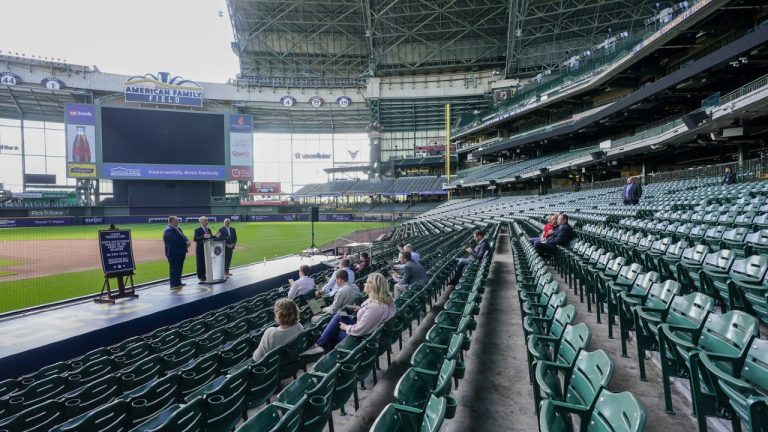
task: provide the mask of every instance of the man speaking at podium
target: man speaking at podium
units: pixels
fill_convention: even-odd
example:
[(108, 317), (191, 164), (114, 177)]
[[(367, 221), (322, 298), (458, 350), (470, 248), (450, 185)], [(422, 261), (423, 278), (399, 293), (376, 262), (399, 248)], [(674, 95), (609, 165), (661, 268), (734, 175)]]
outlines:
[(216, 235), (216, 237), (224, 241), (225, 245), (225, 276), (231, 276), (230, 269), (233, 253), (237, 240), (237, 234), (235, 228), (230, 226), (231, 222), (229, 218), (223, 220), (224, 226), (219, 229)]
[(205, 242), (212, 237), (211, 231), (208, 227), (208, 218), (202, 215), (199, 219), (200, 227), (196, 228), (194, 232), (194, 240), (196, 243), (196, 261), (197, 275), (200, 282), (206, 282), (206, 277), (204, 243)]

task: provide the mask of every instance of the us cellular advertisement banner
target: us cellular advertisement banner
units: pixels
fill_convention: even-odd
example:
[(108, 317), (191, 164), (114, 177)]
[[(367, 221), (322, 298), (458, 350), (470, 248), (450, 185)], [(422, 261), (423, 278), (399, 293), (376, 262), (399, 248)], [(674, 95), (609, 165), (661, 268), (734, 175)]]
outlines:
[(229, 128), (230, 156), (229, 154), (230, 166), (229, 179), (236, 180), (253, 180), (253, 122), (251, 116), (237, 114), (239, 115), (230, 115)]
[(65, 104), (67, 177), (74, 178), (97, 178), (95, 146), (96, 141), (95, 134), (96, 115), (94, 105), (88, 104)]

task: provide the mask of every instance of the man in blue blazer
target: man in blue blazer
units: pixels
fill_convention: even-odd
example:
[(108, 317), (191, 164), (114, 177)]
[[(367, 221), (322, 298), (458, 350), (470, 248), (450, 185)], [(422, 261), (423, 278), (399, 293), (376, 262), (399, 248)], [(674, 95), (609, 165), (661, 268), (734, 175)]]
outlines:
[(223, 220), (224, 226), (219, 229), (216, 235), (217, 238), (224, 240), (225, 244), (225, 276), (231, 276), (230, 267), (234, 251), (237, 241), (237, 233), (235, 228), (230, 226), (231, 222), (229, 218)]
[(204, 253), (204, 242), (210, 239), (212, 235), (210, 228), (208, 228), (208, 218), (204, 216), (199, 217), (200, 226), (194, 230), (194, 240), (196, 243), (196, 261), (197, 275), (200, 282), (205, 282), (206, 280), (205, 258)]
[(178, 226), (178, 219), (175, 215), (168, 218), (168, 226), (164, 229), (163, 238), (165, 249), (165, 254), (169, 263), (169, 276), (171, 289), (179, 289), (183, 287), (181, 280), (181, 276), (184, 262), (188, 247), (190, 246), (190, 242)]
[(573, 237), (573, 229), (568, 222), (568, 216), (563, 213), (558, 215), (556, 227), (550, 236), (540, 241), (535, 241), (534, 246), (535, 250), (540, 254), (546, 255), (555, 253), (557, 249), (557, 246), (563, 246), (570, 242)]

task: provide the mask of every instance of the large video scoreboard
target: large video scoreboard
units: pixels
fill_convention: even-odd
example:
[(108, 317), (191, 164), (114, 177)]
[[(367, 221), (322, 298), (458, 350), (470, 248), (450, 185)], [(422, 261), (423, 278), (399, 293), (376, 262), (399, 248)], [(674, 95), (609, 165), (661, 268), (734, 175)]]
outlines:
[(68, 104), (65, 109), (65, 118), (67, 135), (67, 172), (69, 177), (135, 180), (253, 180), (253, 137), (251, 117), (246, 115), (166, 110), (155, 110), (82, 104)]

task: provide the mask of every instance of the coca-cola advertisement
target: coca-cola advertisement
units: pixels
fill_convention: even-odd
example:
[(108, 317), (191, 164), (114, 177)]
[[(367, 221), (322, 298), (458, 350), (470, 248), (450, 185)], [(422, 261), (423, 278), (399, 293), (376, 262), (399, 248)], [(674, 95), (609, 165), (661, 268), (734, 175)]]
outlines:
[(93, 105), (87, 104), (66, 104), (65, 109), (66, 135), (67, 176), (74, 178), (96, 178), (95, 129), (95, 110)]

